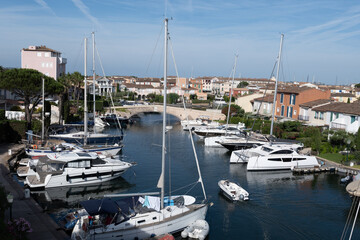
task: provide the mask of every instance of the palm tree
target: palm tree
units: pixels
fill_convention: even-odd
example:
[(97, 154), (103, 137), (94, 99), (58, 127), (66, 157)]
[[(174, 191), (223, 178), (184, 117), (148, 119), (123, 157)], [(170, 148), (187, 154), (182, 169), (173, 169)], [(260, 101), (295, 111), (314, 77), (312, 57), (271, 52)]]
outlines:
[(84, 77), (79, 72), (75, 72), (70, 75), (70, 80), (73, 86), (74, 86), (73, 99), (76, 99), (76, 105), (78, 108), (79, 104), (79, 100), (81, 93), (81, 88), (84, 84)]
[(59, 110), (59, 124), (61, 124), (61, 120), (63, 119), (64, 111), (64, 104), (67, 99), (68, 99), (69, 91), (72, 85), (71, 80), (71, 75), (72, 74), (68, 73), (66, 75), (59, 77), (58, 81), (63, 85), (63, 91), (59, 93), (59, 106), (58, 104)]

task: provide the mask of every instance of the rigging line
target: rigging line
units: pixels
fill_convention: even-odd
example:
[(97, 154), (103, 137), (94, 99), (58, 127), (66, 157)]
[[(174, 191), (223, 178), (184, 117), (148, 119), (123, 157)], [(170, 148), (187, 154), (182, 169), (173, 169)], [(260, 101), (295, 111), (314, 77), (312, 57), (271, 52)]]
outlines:
[(176, 192), (188, 187), (192, 185), (196, 185), (198, 182), (197, 181), (192, 183), (191, 183), (182, 187), (178, 188), (174, 190), (172, 191), (175, 192)]
[(360, 207), (360, 201), (359, 201), (355, 217), (354, 216), (354, 220), (350, 234), (349, 239), (350, 240), (352, 237), (353, 232), (357, 218)]
[(354, 197), (347, 219), (343, 230), (342, 235), (340, 239), (345, 239), (346, 235), (347, 232), (351, 222), (352, 216), (354, 213), (354, 212), (356, 205), (356, 201), (357, 203), (359, 199), (358, 197)]
[(106, 77), (104, 69), (102, 63), (98, 50), (98, 49), (95, 44), (95, 47), (97, 55), (99, 60), (103, 75), (103, 77)]
[(80, 48), (77, 55), (76, 56), (75, 60), (73, 65), (74, 69), (77, 69), (79, 61), (80, 56), (83, 56), (83, 53), (82, 53), (84, 46), (84, 42), (82, 38), (80, 45)]
[(157, 39), (156, 43), (149, 61), (145, 74), (146, 77), (148, 73), (148, 71), (149, 69), (153, 58), (157, 47), (159, 42), (159, 40), (162, 35), (164, 26), (162, 25), (164, 24), (161, 24), (162, 26)]

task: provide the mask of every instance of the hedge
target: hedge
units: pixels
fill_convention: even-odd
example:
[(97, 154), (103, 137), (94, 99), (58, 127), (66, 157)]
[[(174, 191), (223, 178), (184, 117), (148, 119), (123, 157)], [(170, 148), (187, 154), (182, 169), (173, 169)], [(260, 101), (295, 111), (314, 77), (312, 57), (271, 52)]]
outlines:
[(0, 121), (0, 142), (3, 143), (15, 143), (19, 142), (22, 138), (25, 138), (25, 133), (27, 128), (27, 124), (26, 121), (6, 120), (2, 120), (4, 121)]

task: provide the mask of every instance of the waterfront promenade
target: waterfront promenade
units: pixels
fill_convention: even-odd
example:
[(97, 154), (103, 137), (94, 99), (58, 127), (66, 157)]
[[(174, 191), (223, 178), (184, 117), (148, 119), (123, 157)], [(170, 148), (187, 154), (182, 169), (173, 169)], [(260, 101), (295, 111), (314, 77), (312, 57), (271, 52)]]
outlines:
[[(30, 222), (33, 232), (27, 234), (27, 239), (32, 240), (46, 239), (49, 240), (61, 240), (70, 238), (63, 230), (59, 229), (59, 227), (48, 214), (44, 212), (42, 208), (31, 198), (25, 198), (23, 186), (22, 188), (11, 175), (9, 168), (8, 161), (10, 157), (7, 150), (12, 149), (13, 155), (18, 150), (24, 147), (24, 145), (18, 144), (0, 144), (0, 166), (1, 170), (0, 177), (0, 182), (7, 192), (10, 192), (14, 197), (12, 208), (12, 219), (23, 217)], [(5, 222), (10, 218), (10, 211), (8, 208), (5, 212)]]

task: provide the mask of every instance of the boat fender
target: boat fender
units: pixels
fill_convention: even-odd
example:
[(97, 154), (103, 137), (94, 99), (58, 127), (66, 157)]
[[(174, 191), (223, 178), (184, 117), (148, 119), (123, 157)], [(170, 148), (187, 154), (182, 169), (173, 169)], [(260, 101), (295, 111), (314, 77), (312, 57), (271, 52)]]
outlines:
[(96, 174), (97, 178), (100, 178), (100, 173), (98, 171)]
[(111, 174), (111, 176), (114, 176), (114, 173), (112, 169)]
[(181, 233), (181, 237), (183, 238), (187, 238), (188, 236), (189, 231), (189, 227), (186, 227)]
[(66, 175), (66, 180), (68, 183), (70, 179), (69, 175)]
[(85, 173), (83, 171), (82, 175), (82, 179), (85, 179)]
[(240, 194), (240, 199), (244, 200), (242, 199), (244, 199), (244, 195), (242, 194)]

